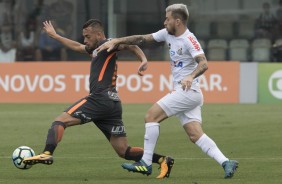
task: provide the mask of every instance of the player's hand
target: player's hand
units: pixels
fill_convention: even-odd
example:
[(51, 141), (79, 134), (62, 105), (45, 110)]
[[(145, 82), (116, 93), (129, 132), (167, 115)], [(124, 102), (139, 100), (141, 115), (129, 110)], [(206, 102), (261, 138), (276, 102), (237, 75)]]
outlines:
[(148, 67), (148, 64), (147, 59), (146, 61), (142, 61), (138, 69), (138, 75), (143, 76), (144, 75), (144, 71), (146, 71)]
[(188, 91), (191, 87), (193, 81), (193, 77), (190, 75), (186, 76), (183, 80), (181, 80), (180, 84), (181, 82), (182, 88), (184, 91)]
[(55, 37), (57, 34), (51, 22), (52, 21), (44, 21), (43, 24), (44, 25), (43, 28), (50, 37)]
[(117, 39), (112, 39), (108, 41), (103, 44), (96, 49), (98, 53), (106, 49), (107, 49), (107, 52), (109, 52), (116, 48), (118, 46), (118, 42)]

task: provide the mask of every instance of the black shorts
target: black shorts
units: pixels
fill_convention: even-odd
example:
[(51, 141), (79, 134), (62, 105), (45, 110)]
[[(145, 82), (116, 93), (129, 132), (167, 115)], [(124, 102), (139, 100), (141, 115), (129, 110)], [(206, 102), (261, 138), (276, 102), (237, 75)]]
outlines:
[(100, 100), (96, 96), (96, 98), (90, 95), (83, 98), (81, 99), (72, 105), (64, 111), (72, 116), (81, 120), (81, 124), (84, 124), (93, 121), (98, 128), (102, 131), (109, 141), (111, 136), (118, 136), (125, 137), (126, 135), (125, 129), (122, 120), (122, 108), (121, 103), (120, 101), (106, 100)]

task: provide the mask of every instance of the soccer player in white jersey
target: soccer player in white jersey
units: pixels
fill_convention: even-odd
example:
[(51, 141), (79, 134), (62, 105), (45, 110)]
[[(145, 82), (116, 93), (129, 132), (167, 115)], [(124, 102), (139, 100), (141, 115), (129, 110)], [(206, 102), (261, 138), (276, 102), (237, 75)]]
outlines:
[[(105, 49), (109, 51), (117, 47), (120, 43), (141, 45), (150, 42), (166, 42), (169, 48), (171, 69), (173, 77), (173, 84), (174, 90), (162, 98), (150, 108), (146, 114), (145, 119), (144, 153), (142, 159), (138, 162), (132, 164), (128, 163), (122, 164), (123, 168), (131, 171), (149, 175), (152, 171), (152, 157), (159, 135), (160, 123), (167, 118), (174, 115), (179, 118), (182, 125), (192, 142), (196, 144), (202, 151), (215, 160), (223, 167), (225, 174), (224, 178), (231, 178), (238, 167), (238, 162), (234, 160), (230, 160), (222, 153), (213, 140), (204, 133), (202, 128), (201, 107), (203, 104), (203, 96), (198, 81), (198, 77), (204, 73), (208, 68), (207, 60), (201, 47), (194, 34), (189, 31), (187, 25), (189, 14), (186, 5), (182, 4), (174, 4), (166, 7), (166, 18), (164, 24), (165, 28), (152, 34), (142, 35), (137, 35), (126, 37), (113, 39), (98, 48), (98, 52)], [(167, 165), (168, 177), (173, 164)]]

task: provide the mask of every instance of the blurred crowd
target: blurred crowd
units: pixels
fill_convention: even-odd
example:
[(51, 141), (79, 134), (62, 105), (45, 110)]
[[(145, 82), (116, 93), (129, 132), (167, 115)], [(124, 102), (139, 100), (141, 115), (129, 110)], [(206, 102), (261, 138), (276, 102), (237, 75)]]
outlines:
[(271, 13), (270, 9), (271, 7), (271, 5), (270, 4), (266, 2), (262, 4), (262, 11), (256, 20), (255, 29), (255, 36), (257, 37), (261, 37), (268, 38), (272, 40), (276, 39), (277, 38), (281, 38), (282, 36), (282, 0), (280, 0), (279, 4), (279, 8), (277, 9), (276, 14)]
[(274, 44), (273, 43), (271, 51), (272, 53), (272, 59), (273, 61), (282, 62), (282, 0), (279, 1), (279, 6), (274, 15), (270, 10), (271, 9), (271, 5), (267, 2), (263, 3), (262, 6), (262, 12), (259, 16), (256, 21), (255, 28), (255, 37), (260, 38), (267, 38), (271, 40)]
[[(28, 6), (25, 1), (11, 0), (0, 0), (0, 62), (30, 61), (64, 61), (68, 59), (66, 49), (65, 47), (48, 36), (42, 29), (42, 22), (46, 20), (52, 20), (58, 34), (65, 36), (71, 35), (72, 31), (72, 25), (66, 17), (70, 17), (73, 12), (73, 5), (67, 1), (61, 0), (55, 2), (49, 5), (45, 5), (44, 0), (33, 1), (35, 2), (33, 7), (26, 7)], [(56, 26), (60, 24), (60, 27)]]
[[(75, 8), (71, 1), (63, 0), (50, 1), (38, 0), (0, 0), (0, 62), (31, 61), (65, 61), (73, 59), (69, 51), (62, 45), (48, 36), (42, 29), (42, 22), (46, 20), (52, 20), (54, 26), (58, 34), (69, 38), (78, 39), (70, 36), (74, 36), (74, 23), (70, 17), (75, 16)], [(282, 62), (282, 0), (279, 0), (279, 6), (271, 4), (267, 2), (263, 3), (261, 11), (255, 20), (244, 25), (244, 18), (238, 20), (242, 22), (242, 26), (234, 25), (235, 29), (231, 29), (230, 36), (225, 37), (229, 27), (224, 24), (223, 29), (218, 25), (218, 35), (213, 35), (213, 29), (207, 31), (209, 27), (205, 23), (204, 27), (201, 27), (201, 22), (197, 21), (193, 27), (193, 18), (188, 28), (192, 30), (199, 40), (207, 55), (209, 60), (231, 60), (252, 61), (257, 59), (256, 53), (263, 54), (260, 50), (254, 52), (255, 47), (261, 46), (267, 49), (264, 55), (271, 55), (260, 59), (263, 61), (267, 60), (272, 61)], [(152, 46), (155, 49), (149, 48), (143, 48), (149, 60), (165, 60), (169, 59), (166, 50), (165, 46), (156, 48)], [(219, 41), (215, 42), (216, 50), (220, 45), (224, 50), (221, 58), (219, 52), (212, 53), (214, 49), (212, 44), (217, 37), (223, 39), (223, 44), (219, 44)], [(138, 27), (135, 19), (131, 22), (126, 19), (127, 23), (127, 27), (129, 30), (136, 27), (142, 32), (142, 27), (145, 31), (146, 26)], [(244, 44), (245, 42), (247, 55), (253, 55), (255, 56), (237, 57), (240, 55), (242, 56), (241, 52), (237, 52), (239, 46), (241, 50)], [(251, 34), (246, 37), (242, 37), (237, 33), (240, 27), (246, 33), (250, 30)], [(121, 60), (131, 59), (127, 54), (119, 56)], [(207, 33), (208, 37), (201, 37), (201, 33)], [(129, 18), (135, 16), (130, 14), (124, 14)], [(259, 43), (254, 39), (263, 39)], [(91, 9), (91, 7), (86, 6), (81, 8), (87, 8)], [(232, 48), (236, 46), (234, 54)], [(235, 38), (240, 39), (232, 42)], [(248, 29), (244, 26), (252, 27)], [(246, 39), (242, 43), (242, 38)], [(200, 29), (196, 29), (198, 25)]]

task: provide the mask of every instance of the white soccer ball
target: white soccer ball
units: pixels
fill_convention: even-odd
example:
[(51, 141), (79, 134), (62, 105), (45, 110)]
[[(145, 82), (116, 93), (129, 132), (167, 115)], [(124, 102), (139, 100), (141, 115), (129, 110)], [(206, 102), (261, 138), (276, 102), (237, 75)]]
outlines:
[(24, 158), (26, 158), (31, 157), (35, 155), (35, 152), (30, 147), (26, 146), (21, 146), (17, 148), (16, 148), (13, 153), (12, 156), (12, 160), (15, 166), (20, 169), (27, 169), (31, 168), (32, 165), (28, 165), (23, 163)]

